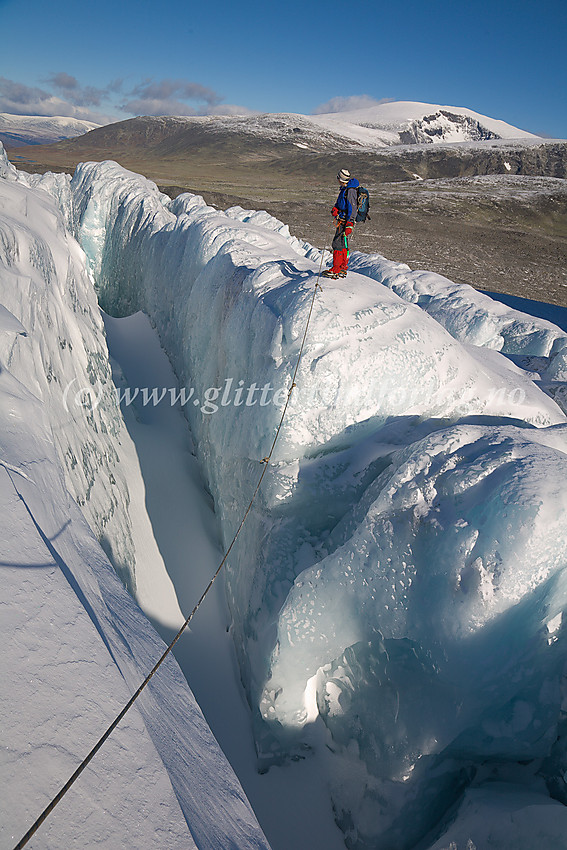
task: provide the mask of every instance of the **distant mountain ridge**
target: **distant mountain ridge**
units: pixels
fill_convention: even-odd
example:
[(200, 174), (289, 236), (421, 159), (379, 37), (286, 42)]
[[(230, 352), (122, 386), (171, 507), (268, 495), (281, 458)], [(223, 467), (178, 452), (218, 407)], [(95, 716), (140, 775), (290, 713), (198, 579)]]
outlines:
[(142, 116), (102, 126), (85, 134), (50, 145), (22, 148), (12, 154), (12, 162), (31, 171), (59, 170), (72, 171), (79, 162), (113, 160), (164, 185), (191, 187), (195, 191), (212, 191), (233, 197), (255, 197), (254, 192), (263, 186), (258, 203), (265, 203), (265, 193), (271, 185), (303, 186), (320, 183), (347, 163), (352, 173), (363, 174), (368, 184), (437, 178), (495, 174), (521, 174), (564, 178), (567, 174), (567, 144), (539, 137), (461, 107), (447, 107), (421, 103), (393, 102), (355, 111), (320, 115), (277, 113), (240, 116)]
[(345, 148), (345, 142), (356, 148), (372, 149), (403, 145), (417, 145), (437, 143), (480, 142), (494, 140), (536, 140), (540, 137), (498, 120), (480, 114), (466, 108), (405, 101), (398, 101), (346, 112), (309, 115), (290, 113), (271, 113), (241, 116), (171, 116), (155, 117), (141, 116), (114, 124), (102, 125), (67, 117), (20, 116), (0, 113), (0, 140), (9, 147), (49, 144), (77, 137), (96, 129), (123, 127), (128, 124), (131, 130), (137, 126), (128, 122), (146, 121), (145, 142), (150, 144), (167, 133), (170, 142), (174, 142), (172, 136), (190, 130), (194, 139), (222, 134), (239, 134), (275, 142), (289, 142), (298, 148), (320, 152)]
[[(96, 135), (97, 141), (112, 138), (122, 147), (128, 138), (128, 144), (142, 145), (147, 149), (159, 144), (164, 155), (175, 155), (182, 148), (203, 144), (218, 144), (229, 137), (242, 136), (248, 145), (267, 143), (278, 147), (289, 146), (315, 153), (327, 153), (333, 151), (369, 149), (373, 150), (404, 145), (417, 145), (437, 143), (478, 142), (501, 140), (541, 141), (540, 137), (514, 127), (502, 121), (490, 118), (461, 107), (447, 107), (411, 102), (393, 102), (349, 112), (309, 115), (294, 113), (270, 113), (241, 116), (164, 116), (158, 117), (142, 116), (99, 128)], [(88, 145), (95, 137), (87, 137), (81, 141)]]
[(61, 116), (44, 117), (40, 116), (23, 116), (4, 113), (0, 113), (0, 140), (7, 147), (20, 147), (28, 145), (40, 145), (53, 143), (78, 136), (88, 132), (101, 126), (95, 123), (69, 117)]

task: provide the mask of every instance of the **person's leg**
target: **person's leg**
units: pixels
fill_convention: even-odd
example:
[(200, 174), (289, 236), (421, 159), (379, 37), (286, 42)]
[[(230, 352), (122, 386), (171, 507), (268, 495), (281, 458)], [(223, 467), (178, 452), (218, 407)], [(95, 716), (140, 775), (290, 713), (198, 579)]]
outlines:
[(339, 224), (337, 228), (332, 242), (333, 258), (333, 263), (332, 267), (324, 272), (327, 276), (334, 275), (339, 275), (343, 267), (344, 257), (344, 224)]
[(345, 228), (343, 225), (342, 230), (342, 247), (339, 253), (340, 255), (338, 259), (340, 266), (339, 274), (341, 277), (345, 277), (347, 273), (348, 265), (348, 238), (345, 232)]
[(332, 244), (333, 254), (333, 271), (338, 273), (341, 270), (343, 261), (343, 253), (345, 245), (344, 229), (344, 224), (340, 223), (337, 228), (335, 234)]

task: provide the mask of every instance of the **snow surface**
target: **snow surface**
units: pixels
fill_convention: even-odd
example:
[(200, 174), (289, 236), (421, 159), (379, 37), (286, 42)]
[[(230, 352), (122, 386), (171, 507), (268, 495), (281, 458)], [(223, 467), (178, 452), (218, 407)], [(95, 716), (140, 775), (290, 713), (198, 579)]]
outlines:
[[(347, 280), (326, 281), (317, 297), (297, 384), (275, 455), (225, 575), (231, 627), (261, 763), (272, 777), (320, 776), (350, 847), (409, 848), (426, 839), (454, 841), (448, 819), (452, 812), (458, 841), (484, 813), (486, 797), (470, 810), (474, 778), (487, 760), (523, 771), (526, 762), (536, 760), (526, 786), (544, 806), (555, 807), (546, 792), (566, 799), (561, 684), (565, 660), (566, 534), (567, 418), (546, 389), (564, 384), (565, 333), (549, 323), (520, 314), (467, 287), (372, 256), (356, 256)], [(267, 214), (235, 208), (220, 213), (189, 194), (170, 201), (149, 181), (110, 162), (80, 164), (73, 178), (45, 177), (45, 188), (54, 195), (84, 249), (104, 308), (118, 317), (143, 309), (157, 330), (182, 386), (195, 390), (185, 410), (225, 544), (230, 540), (253, 490), (273, 437), (296, 360), (321, 257), (317, 249), (290, 236), (288, 228)], [(519, 792), (514, 799), (494, 796), (499, 817), (528, 799)], [(523, 829), (536, 847), (541, 834), (539, 817)]]
[[(412, 270), (404, 263), (393, 263), (378, 255), (368, 255), (353, 251), (351, 267), (386, 286), (405, 300), (418, 305), (444, 327), (455, 338), (467, 346), (472, 355), (491, 364), (493, 368), (498, 368), (499, 358), (492, 356), (491, 351), (498, 351), (509, 356), (508, 370), (512, 361), (518, 368), (518, 372), (529, 376), (567, 412), (567, 332), (550, 321), (529, 315), (498, 301), (466, 284), (456, 284), (440, 275), (422, 270)], [(501, 387), (494, 392), (503, 392)]]

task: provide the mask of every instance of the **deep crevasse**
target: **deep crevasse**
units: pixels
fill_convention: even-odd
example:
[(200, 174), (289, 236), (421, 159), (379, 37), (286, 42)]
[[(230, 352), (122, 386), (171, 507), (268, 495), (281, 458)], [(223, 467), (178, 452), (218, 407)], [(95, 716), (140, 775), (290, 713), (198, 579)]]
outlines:
[[(562, 410), (532, 381), (541, 377), (513, 365), (497, 348), (538, 358), (542, 378), (565, 381), (566, 336), (550, 325), (509, 311), (467, 287), (458, 288), (441, 278), (408, 271), (381, 258), (358, 255), (352, 264), (366, 273), (326, 285), (317, 300), (294, 400), (260, 499), (227, 566), (227, 586), (242, 674), (254, 715), (258, 746), (265, 763), (328, 749), (330, 785), (338, 820), (353, 846), (410, 847), (443, 815), (487, 758), (509, 764), (549, 755), (557, 735), (564, 650), (561, 614), (564, 606), (566, 426)], [(289, 384), (316, 275), (318, 253), (265, 214), (234, 209), (221, 214), (190, 195), (169, 202), (150, 182), (111, 163), (80, 165), (72, 181), (49, 178), (89, 257), (104, 308), (121, 313), (143, 308), (151, 317), (182, 382), (195, 389), (195, 398), (219, 402), (228, 386), (227, 403), (210, 414), (190, 403), (186, 409), (228, 542), (247, 503), (280, 416), (273, 394)], [(556, 747), (542, 770), (560, 794), (563, 754)], [(392, 287), (419, 285), (404, 300), (370, 278)], [(435, 320), (406, 299), (427, 305), (436, 295)], [(249, 398), (254, 404), (235, 404), (237, 387)], [(266, 404), (260, 404), (260, 389), (267, 387)]]
[[(12, 848), (77, 767), (166, 648), (117, 577), (96, 538), (107, 537), (111, 554), (128, 556), (116, 565), (132, 587), (134, 580), (129, 523), (129, 492), (119, 464), (127, 437), (112, 388), (106, 348), (96, 298), (81, 249), (66, 233), (61, 215), (45, 192), (30, 189), (7, 163), (0, 148), (0, 399), (1, 436), (0, 481), (2, 560), (2, 690), (0, 711), (4, 740), (2, 751), (3, 805), (0, 846)], [(81, 777), (30, 841), (29, 848), (93, 847), (114, 848), (166, 847), (171, 848), (269, 848), (236, 777), (210, 731), (179, 668), (171, 656)], [(73, 404), (80, 389), (92, 390), (98, 404)]]

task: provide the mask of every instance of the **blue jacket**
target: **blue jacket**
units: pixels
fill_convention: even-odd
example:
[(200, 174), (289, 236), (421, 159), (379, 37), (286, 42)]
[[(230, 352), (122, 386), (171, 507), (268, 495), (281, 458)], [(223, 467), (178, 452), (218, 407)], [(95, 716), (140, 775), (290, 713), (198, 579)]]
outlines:
[(335, 206), (339, 213), (339, 218), (348, 221), (354, 221), (357, 214), (357, 189), (360, 185), (358, 179), (351, 178), (347, 184), (341, 188)]

